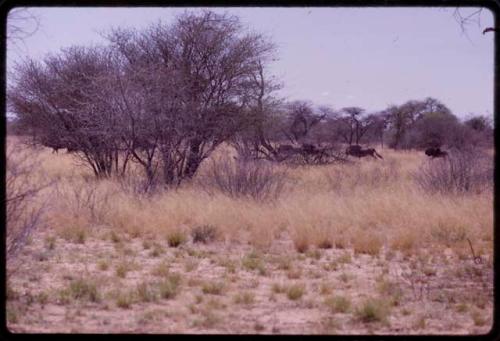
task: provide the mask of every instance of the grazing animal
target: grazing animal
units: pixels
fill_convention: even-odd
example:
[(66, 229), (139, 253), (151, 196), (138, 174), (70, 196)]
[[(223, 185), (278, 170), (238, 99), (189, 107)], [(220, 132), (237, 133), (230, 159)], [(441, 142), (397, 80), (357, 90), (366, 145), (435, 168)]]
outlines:
[(69, 146), (67, 146), (67, 153), (72, 153), (78, 151), (77, 147)]
[(276, 151), (276, 160), (279, 161), (283, 161), (294, 155), (300, 154), (302, 150), (298, 147), (293, 146), (288, 144), (281, 144), (283, 145), (279, 145)]
[(310, 163), (323, 164), (328, 163), (329, 158), (333, 155), (331, 155), (332, 147), (327, 147), (311, 144), (302, 144), (301, 152), (304, 159), (306, 163)]
[(327, 148), (317, 146), (313, 144), (303, 144), (301, 150), (302, 154), (306, 156), (309, 155), (316, 156), (320, 157), (325, 155), (326, 149)]
[(278, 154), (288, 155), (300, 153), (300, 148), (291, 145), (285, 144), (281, 145), (280, 144), (277, 150)]
[(318, 152), (319, 150), (316, 146), (312, 144), (308, 144), (304, 143), (302, 146), (302, 148), (303, 152), (313, 154)]
[(65, 147), (61, 142), (60, 140), (56, 138), (44, 137), (41, 140), (41, 144), (46, 147), (51, 148), (53, 149), (53, 153), (58, 153), (58, 150), (63, 148)]
[(430, 157), (433, 158), (440, 157), (444, 157), (448, 156), (448, 153), (445, 151), (441, 151), (439, 147), (435, 148), (429, 148), (425, 150), (425, 154)]
[(371, 156), (376, 159), (377, 159), (378, 156), (382, 160), (384, 158), (379, 154), (378, 154), (374, 148), (370, 148), (364, 149), (359, 145), (350, 145), (346, 150), (346, 155), (349, 155), (354, 156), (359, 158), (370, 155)]

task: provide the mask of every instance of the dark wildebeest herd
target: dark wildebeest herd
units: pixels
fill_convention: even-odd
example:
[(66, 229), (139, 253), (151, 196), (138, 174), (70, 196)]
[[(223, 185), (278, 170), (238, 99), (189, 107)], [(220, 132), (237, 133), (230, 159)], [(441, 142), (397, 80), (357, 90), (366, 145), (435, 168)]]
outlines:
[(442, 150), (438, 147), (430, 147), (432, 148), (428, 148), (425, 150), (425, 154), (430, 157), (433, 158), (445, 157), (449, 155), (448, 154), (446, 151), (440, 151)]
[(53, 149), (53, 153), (58, 153), (59, 148), (60, 149), (67, 149), (67, 152), (70, 153), (74, 152), (79, 150), (79, 149), (76, 143), (71, 141), (67, 141), (63, 139), (53, 137), (45, 136), (40, 139), (41, 144), (45, 146)]
[[(378, 157), (383, 160), (383, 157), (379, 154), (378, 154), (374, 148), (370, 148), (364, 149), (359, 145), (350, 145), (346, 150), (344, 154), (354, 156), (360, 158), (369, 155), (376, 159)], [(448, 152), (442, 150), (438, 147), (432, 147), (425, 150), (425, 154), (433, 159), (436, 158), (443, 158), (448, 156)]]
[[(311, 155), (320, 159), (327, 154), (327, 149), (318, 147), (311, 144), (304, 144), (299, 148), (288, 145), (280, 145), (277, 152), (286, 156), (293, 154)], [(378, 158), (383, 159), (383, 157), (373, 148), (363, 148), (359, 145), (351, 145), (346, 148), (345, 153), (348, 156), (352, 156), (360, 158), (367, 156), (371, 156), (376, 159)], [(73, 152), (79, 149), (73, 144), (57, 139), (44, 137), (41, 141), (44, 146), (52, 148), (55, 153), (60, 149), (67, 148), (67, 152)], [(448, 156), (447, 152), (442, 150), (438, 147), (432, 147), (425, 150), (425, 154), (432, 159), (437, 158), (443, 158)]]
[(376, 159), (378, 158), (383, 159), (383, 157), (379, 154), (378, 154), (374, 148), (370, 148), (364, 149), (359, 145), (351, 145), (345, 151), (346, 155), (349, 155), (354, 156), (359, 158), (370, 155), (371, 156)]

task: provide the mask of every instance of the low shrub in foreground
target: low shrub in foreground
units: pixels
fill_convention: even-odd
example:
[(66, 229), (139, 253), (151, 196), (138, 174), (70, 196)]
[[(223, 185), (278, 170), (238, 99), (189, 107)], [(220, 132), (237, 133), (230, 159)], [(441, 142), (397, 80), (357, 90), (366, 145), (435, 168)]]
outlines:
[(442, 159), (428, 160), (418, 171), (414, 173), (414, 179), (419, 186), (423, 189), (430, 192), (451, 193), (457, 193), (480, 192), (493, 187), (493, 161), (481, 150), (472, 148), (464, 150), (457, 150), (450, 152), (448, 156)]
[(218, 191), (233, 197), (250, 197), (257, 200), (276, 199), (281, 193), (287, 180), (286, 173), (275, 166), (263, 161), (250, 161), (232, 160), (225, 158), (213, 163), (200, 183), (205, 190), (210, 193)]
[(360, 304), (356, 310), (356, 315), (361, 321), (366, 323), (373, 322), (387, 322), (387, 319), (390, 312), (387, 304), (384, 300), (371, 298), (366, 300)]

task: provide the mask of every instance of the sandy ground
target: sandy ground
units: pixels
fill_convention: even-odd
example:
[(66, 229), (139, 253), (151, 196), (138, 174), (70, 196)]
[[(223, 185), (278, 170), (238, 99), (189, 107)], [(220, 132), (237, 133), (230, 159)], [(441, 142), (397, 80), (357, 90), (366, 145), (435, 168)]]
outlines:
[[(251, 246), (223, 241), (202, 244), (189, 241), (179, 247), (169, 247), (166, 241), (113, 234), (110, 229), (96, 229), (83, 244), (69, 242), (54, 235), (53, 231), (38, 231), (19, 256), (15, 264), (9, 264), (7, 314), (9, 330), (15, 333), (166, 333), (337, 334), (485, 334), (492, 327), (493, 297), (493, 261), (483, 256), (481, 264), (475, 264), (471, 257), (459, 257), (450, 250), (421, 250), (418, 255), (406, 256), (397, 252), (383, 250), (379, 255), (354, 254), (351, 249), (312, 249), (303, 254), (296, 252), (289, 237), (282, 233), (268, 250), (255, 250)], [(163, 299), (156, 289), (157, 282), (173, 274), (180, 276), (177, 295)], [(363, 304), (369, 297), (385, 304), (385, 312), (370, 320), (370, 313), (360, 314)], [(91, 299), (68, 289), (78, 280), (94, 283), (97, 299)], [(349, 302), (347, 309), (332, 307), (331, 299), (340, 296)], [(286, 289), (295, 284), (303, 287), (303, 294), (290, 298)], [(150, 298), (137, 293), (140, 282), (151, 286)], [(207, 283), (219, 283), (219, 290), (204, 290)], [(116, 269), (125, 263), (128, 271), (121, 278)], [(119, 302), (119, 292), (130, 298), (127, 305)]]

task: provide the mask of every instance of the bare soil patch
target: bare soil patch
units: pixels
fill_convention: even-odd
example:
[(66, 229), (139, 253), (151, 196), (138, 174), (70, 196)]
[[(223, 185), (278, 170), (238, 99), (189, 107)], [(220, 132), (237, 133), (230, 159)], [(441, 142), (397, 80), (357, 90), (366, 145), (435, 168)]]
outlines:
[[(124, 233), (111, 237), (111, 231), (104, 228), (92, 233), (83, 244), (67, 242), (48, 230), (38, 232), (19, 256), (8, 282), (9, 294), (7, 305), (8, 327), (12, 332), (89, 333), (186, 333), (345, 334), (486, 334), (492, 326), (493, 298), (493, 271), (491, 258), (483, 256), (480, 264), (476, 264), (471, 257), (459, 257), (451, 250), (422, 250), (411, 256), (384, 249), (378, 255), (356, 254), (350, 248), (310, 249), (305, 253), (297, 253), (288, 234), (282, 233), (267, 250), (256, 249), (250, 245), (221, 241), (204, 244), (188, 242), (178, 247), (169, 247), (166, 240), (148, 240), (146, 236), (135, 239)], [(365, 303), (368, 299), (383, 303), (385, 309), (372, 311)], [(168, 296), (168, 281), (176, 277), (178, 282), (174, 295)]]

